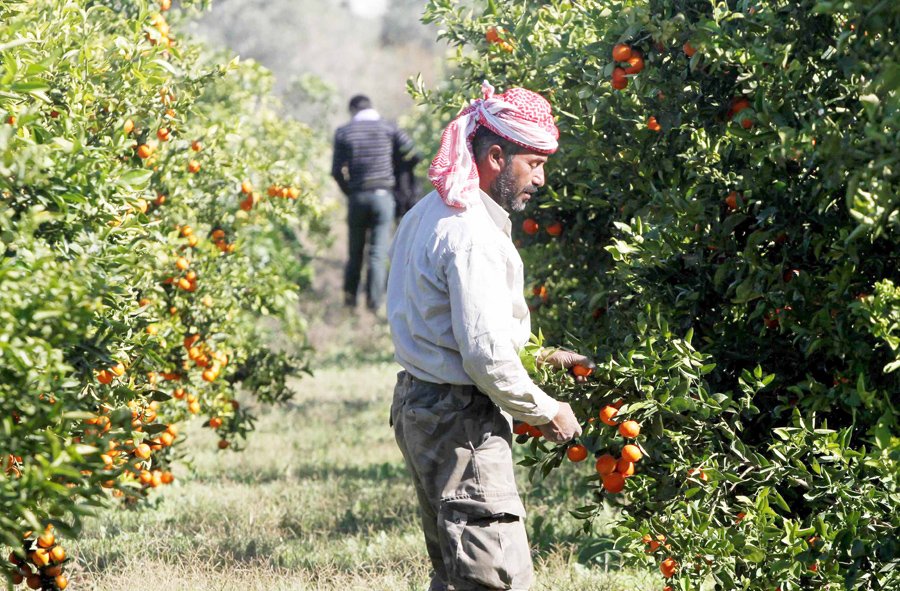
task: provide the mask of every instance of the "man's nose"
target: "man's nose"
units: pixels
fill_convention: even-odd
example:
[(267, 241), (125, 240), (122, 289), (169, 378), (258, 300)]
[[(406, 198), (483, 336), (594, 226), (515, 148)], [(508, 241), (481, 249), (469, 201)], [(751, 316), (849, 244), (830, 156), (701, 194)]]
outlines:
[(545, 177), (543, 167), (539, 167), (535, 169), (535, 170), (532, 176), (532, 184), (538, 187), (542, 187), (544, 185)]

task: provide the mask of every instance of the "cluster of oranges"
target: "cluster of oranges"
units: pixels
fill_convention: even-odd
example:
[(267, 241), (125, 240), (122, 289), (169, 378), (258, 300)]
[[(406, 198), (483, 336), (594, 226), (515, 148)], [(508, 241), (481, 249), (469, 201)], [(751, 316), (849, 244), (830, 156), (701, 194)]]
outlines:
[[(293, 200), (298, 198), (300, 194), (300, 190), (296, 187), (288, 185), (284, 186), (276, 184), (271, 184), (267, 190), (267, 195), (270, 197), (279, 197)], [(242, 192), (245, 186), (242, 183)]]
[(171, 6), (171, 0), (161, 0), (160, 5), (160, 13), (154, 13), (150, 18), (150, 27), (146, 31), (145, 38), (153, 45), (159, 45), (165, 47), (172, 47), (174, 44), (174, 39), (172, 38), (170, 28), (165, 18), (161, 13), (167, 11)]
[[(623, 446), (620, 457), (616, 458), (608, 453), (599, 456), (595, 464), (595, 469), (602, 479), (603, 488), (609, 493), (619, 493), (624, 489), (625, 479), (635, 473), (635, 464), (644, 456), (639, 446), (630, 442)], [(600, 413), (599, 418), (604, 424), (618, 427), (619, 434), (626, 440), (634, 440), (640, 435), (640, 424), (633, 420), (627, 420), (620, 424), (613, 419), (622, 405), (622, 401), (613, 404), (604, 406)]]
[(120, 377), (124, 375), (126, 371), (126, 369), (123, 363), (119, 362), (108, 369), (104, 369), (97, 372), (97, 380), (102, 384), (108, 384), (112, 382), (115, 377)]
[[(529, 235), (534, 235), (538, 233), (540, 226), (536, 220), (532, 218), (528, 218), (523, 221), (522, 228), (525, 233)], [(545, 228), (546, 232), (553, 237), (558, 237), (563, 233), (564, 227), (560, 221), (553, 221)]]
[[(728, 119), (733, 120), (739, 117), (741, 112), (751, 108), (751, 105), (749, 99), (743, 96), (735, 96), (731, 100), (727, 114)], [(739, 118), (739, 122), (744, 129), (751, 129), (753, 126), (753, 120), (746, 115)]]
[(228, 356), (224, 352), (211, 350), (207, 344), (201, 341), (199, 334), (186, 335), (183, 341), (183, 345), (187, 352), (189, 359), (197, 366), (204, 369), (201, 376), (204, 381), (210, 382), (215, 381), (219, 375), (223, 367), (227, 366), (228, 362)]
[(503, 36), (508, 34), (506, 30), (492, 26), (485, 31), (485, 38), (488, 43), (497, 47), (506, 52), (510, 53), (514, 50), (514, 46)]
[(617, 65), (612, 72), (612, 87), (618, 90), (622, 90), (628, 86), (628, 80), (627, 76), (640, 73), (645, 67), (642, 53), (637, 49), (623, 43), (614, 46), (612, 53), (612, 59), (619, 64), (628, 64), (625, 66)]
[(11, 574), (10, 579), (14, 586), (25, 583), (29, 589), (49, 591), (64, 591), (68, 586), (68, 580), (63, 571), (64, 564), (66, 560), (66, 552), (57, 542), (52, 526), (48, 525), (43, 534), (34, 539), (33, 532), (26, 532), (21, 553), (13, 552), (8, 556), (14, 570)]

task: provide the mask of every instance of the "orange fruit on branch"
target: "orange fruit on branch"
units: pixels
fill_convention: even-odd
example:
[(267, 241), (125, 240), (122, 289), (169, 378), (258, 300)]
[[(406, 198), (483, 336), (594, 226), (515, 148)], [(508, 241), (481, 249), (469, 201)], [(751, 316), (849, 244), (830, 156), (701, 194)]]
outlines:
[(539, 229), (538, 223), (532, 218), (527, 218), (529, 219), (524, 220), (522, 226), (523, 230), (526, 234), (533, 235), (537, 233)]
[(640, 426), (637, 422), (632, 420), (628, 420), (619, 425), (619, 432), (624, 438), (633, 439), (637, 437), (640, 433)]
[(634, 463), (629, 461), (622, 457), (617, 463), (616, 467), (616, 471), (624, 476), (630, 476), (634, 474), (635, 470)]
[(611, 493), (619, 493), (624, 489), (625, 483), (625, 477), (621, 474), (617, 472), (611, 472), (611, 473), (604, 475), (602, 479), (603, 486), (605, 490)]
[(586, 459), (588, 455), (588, 450), (584, 445), (580, 444), (575, 444), (567, 449), (567, 457), (570, 461), (575, 462), (580, 462)]
[(624, 69), (625, 74), (627, 75), (640, 73), (644, 68), (644, 60), (640, 54), (635, 54), (630, 57), (627, 61), (629, 65), (628, 67)]
[(678, 568), (678, 564), (672, 557), (664, 559), (660, 565), (660, 570), (664, 577), (670, 578), (674, 575)]
[(614, 426), (618, 423), (612, 419), (618, 413), (618, 409), (612, 405), (608, 405), (602, 408), (599, 414), (600, 418), (603, 423), (607, 425)]
[(623, 447), (622, 452), (622, 458), (623, 458), (630, 462), (637, 462), (643, 457), (643, 453), (641, 451), (637, 446), (632, 444), (628, 444)]
[(597, 473), (605, 476), (615, 471), (617, 464), (617, 460), (611, 455), (607, 453), (598, 457), (595, 466)]
[(614, 61), (619, 62), (623, 62), (627, 61), (631, 58), (633, 53), (632, 49), (628, 44), (621, 43), (614, 46), (612, 52), (612, 57)]
[(582, 377), (586, 377), (590, 376), (593, 372), (593, 368), (577, 364), (573, 366), (572, 370), (575, 376)]

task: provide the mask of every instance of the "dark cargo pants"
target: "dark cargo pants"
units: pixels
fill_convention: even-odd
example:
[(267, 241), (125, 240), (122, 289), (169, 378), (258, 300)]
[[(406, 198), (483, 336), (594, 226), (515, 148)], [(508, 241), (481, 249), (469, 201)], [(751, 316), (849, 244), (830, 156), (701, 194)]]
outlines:
[(524, 524), (525, 512), (515, 484), (511, 446), (511, 420), (485, 395), (472, 386), (439, 385), (421, 381), (404, 371), (399, 373), (391, 411), (391, 419), (397, 441), (413, 479), (419, 503), (427, 549), (434, 571), (431, 590), (476, 591), (502, 589), (527, 590), (533, 581), (532, 562)]

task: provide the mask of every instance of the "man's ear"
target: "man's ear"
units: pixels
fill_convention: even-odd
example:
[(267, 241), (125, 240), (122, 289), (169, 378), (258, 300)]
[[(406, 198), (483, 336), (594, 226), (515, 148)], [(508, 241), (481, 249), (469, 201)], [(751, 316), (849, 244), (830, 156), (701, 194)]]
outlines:
[(489, 148), (487, 156), (487, 163), (493, 171), (500, 172), (506, 164), (506, 160), (507, 158), (502, 149), (499, 145), (495, 144)]

